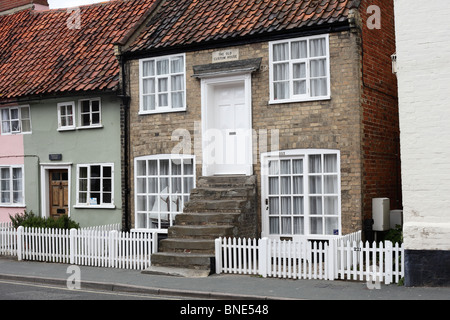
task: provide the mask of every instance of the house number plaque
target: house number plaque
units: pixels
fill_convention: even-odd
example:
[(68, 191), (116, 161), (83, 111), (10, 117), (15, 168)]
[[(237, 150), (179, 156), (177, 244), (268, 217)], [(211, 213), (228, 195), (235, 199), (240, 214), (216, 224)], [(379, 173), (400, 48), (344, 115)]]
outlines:
[(230, 49), (226, 50), (216, 51), (212, 53), (212, 63), (224, 62), (233, 61), (239, 60), (239, 49)]

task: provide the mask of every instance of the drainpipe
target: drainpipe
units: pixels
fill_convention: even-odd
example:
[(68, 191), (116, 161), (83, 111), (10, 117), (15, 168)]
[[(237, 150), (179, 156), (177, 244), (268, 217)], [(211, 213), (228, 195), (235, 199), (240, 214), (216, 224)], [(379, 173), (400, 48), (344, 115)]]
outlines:
[(125, 62), (121, 54), (118, 57), (121, 70), (122, 78), (122, 93), (118, 97), (122, 99), (123, 116), (121, 120), (123, 121), (122, 126), (123, 130), (121, 133), (123, 138), (122, 149), (123, 160), (122, 165), (123, 182), (122, 187), (123, 212), (122, 227), (123, 231), (128, 231), (131, 229), (130, 220), (130, 214), (129, 195), (130, 195), (129, 180), (129, 115), (130, 97), (127, 95), (126, 88)]

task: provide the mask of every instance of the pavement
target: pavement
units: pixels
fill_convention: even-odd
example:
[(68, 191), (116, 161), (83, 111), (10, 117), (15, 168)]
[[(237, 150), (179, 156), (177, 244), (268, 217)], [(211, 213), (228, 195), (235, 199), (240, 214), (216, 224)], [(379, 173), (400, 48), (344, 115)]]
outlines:
[[(108, 291), (157, 295), (163, 298), (167, 296), (178, 297), (185, 299), (222, 300), (363, 300), (450, 300), (450, 287), (406, 287), (395, 284), (386, 285), (381, 283), (379, 289), (364, 282), (355, 281), (301, 280), (270, 278), (248, 275), (220, 274), (214, 274), (207, 277), (186, 277), (151, 274), (145, 274), (138, 270), (131, 270), (96, 267), (79, 266), (81, 284), (81, 288)], [(22, 261), (10, 258), (0, 257), (0, 280), (28, 282), (48, 285), (67, 286), (67, 279), (73, 275), (69, 264)]]

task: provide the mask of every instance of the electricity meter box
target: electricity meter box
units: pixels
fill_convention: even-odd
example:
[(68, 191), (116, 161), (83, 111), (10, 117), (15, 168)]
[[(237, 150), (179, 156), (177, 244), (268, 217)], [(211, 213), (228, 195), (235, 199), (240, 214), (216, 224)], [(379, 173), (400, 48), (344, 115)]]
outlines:
[(390, 229), (390, 202), (389, 198), (372, 198), (372, 217), (374, 222), (373, 227), (373, 231), (386, 231)]

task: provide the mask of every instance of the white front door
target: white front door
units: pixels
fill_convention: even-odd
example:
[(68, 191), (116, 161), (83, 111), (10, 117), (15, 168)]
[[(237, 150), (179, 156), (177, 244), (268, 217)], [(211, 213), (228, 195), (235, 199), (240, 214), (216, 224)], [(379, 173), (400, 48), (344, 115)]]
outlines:
[(243, 174), (252, 175), (252, 141), (251, 118), (251, 105), (249, 97), (249, 86), (247, 81), (233, 79), (233, 81), (227, 81), (209, 82), (204, 91), (206, 95), (206, 105), (202, 116), (204, 123), (203, 130), (203, 158), (205, 175)]

